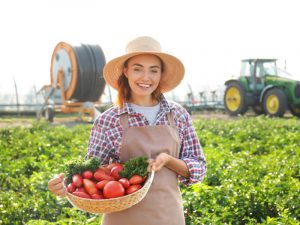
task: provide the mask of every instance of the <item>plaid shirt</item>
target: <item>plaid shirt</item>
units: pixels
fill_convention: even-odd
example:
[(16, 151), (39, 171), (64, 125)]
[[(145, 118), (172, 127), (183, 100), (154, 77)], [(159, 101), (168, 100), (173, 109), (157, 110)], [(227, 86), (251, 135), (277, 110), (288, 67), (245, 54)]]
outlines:
[[(120, 116), (125, 113), (128, 113), (129, 117), (129, 122), (128, 120), (129, 127), (140, 126), (146, 126), (150, 124), (143, 115), (134, 111), (130, 104), (125, 103), (123, 109), (115, 106), (102, 113), (96, 120), (92, 129), (91, 132), (87, 154), (87, 157), (96, 157), (101, 158), (102, 164), (107, 164), (113, 161), (120, 161), (120, 152), (123, 133), (123, 130), (120, 123)], [(181, 149), (179, 158), (185, 162), (189, 169), (190, 175), (189, 179), (179, 176), (180, 181), (185, 185), (190, 185), (202, 180), (206, 172), (206, 161), (199, 141), (196, 135), (190, 116), (184, 108), (175, 102), (167, 102), (167, 101), (162, 94), (160, 101), (161, 106), (154, 125), (168, 125), (167, 113), (172, 109), (174, 120), (179, 132), (179, 136), (181, 145)]]

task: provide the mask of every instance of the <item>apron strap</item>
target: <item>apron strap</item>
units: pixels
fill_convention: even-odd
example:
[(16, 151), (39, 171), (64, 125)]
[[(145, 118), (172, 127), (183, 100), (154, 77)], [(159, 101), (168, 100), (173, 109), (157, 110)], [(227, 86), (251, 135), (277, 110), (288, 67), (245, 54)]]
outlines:
[(171, 109), (169, 113), (167, 113), (168, 122), (169, 122), (171, 126), (176, 126), (174, 118), (172, 111)]
[(125, 129), (129, 127), (128, 124), (128, 113), (124, 113), (126, 114), (122, 114), (120, 117), (120, 121), (121, 127)]

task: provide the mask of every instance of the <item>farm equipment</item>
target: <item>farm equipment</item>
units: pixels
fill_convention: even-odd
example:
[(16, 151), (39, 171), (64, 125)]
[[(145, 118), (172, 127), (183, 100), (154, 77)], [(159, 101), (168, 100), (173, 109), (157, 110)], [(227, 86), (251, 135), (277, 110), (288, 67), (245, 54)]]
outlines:
[(98, 45), (82, 45), (77, 47), (73, 47), (65, 42), (59, 42), (55, 48), (52, 55), (50, 72), (51, 84), (43, 86), (41, 90), (37, 93), (42, 93), (44, 97), (44, 103), (40, 110), (37, 113), (37, 119), (40, 119), (44, 115), (47, 121), (53, 122), (54, 114), (55, 110), (65, 113), (71, 113), (75, 112), (88, 114), (93, 118), (97, 113), (95, 105), (99, 103), (101, 95), (103, 94), (105, 86), (105, 81), (103, 77), (103, 68), (106, 62), (104, 54)]
[(277, 59), (247, 59), (242, 60), (240, 76), (236, 79), (227, 80), (225, 83), (224, 103), (225, 109), (229, 115), (234, 116), (245, 114), (250, 106), (257, 115), (262, 114), (277, 117), (282, 117), (288, 109), (295, 116), (300, 117), (300, 81), (291, 78), (291, 75), (285, 71), (277, 68), (276, 63)]

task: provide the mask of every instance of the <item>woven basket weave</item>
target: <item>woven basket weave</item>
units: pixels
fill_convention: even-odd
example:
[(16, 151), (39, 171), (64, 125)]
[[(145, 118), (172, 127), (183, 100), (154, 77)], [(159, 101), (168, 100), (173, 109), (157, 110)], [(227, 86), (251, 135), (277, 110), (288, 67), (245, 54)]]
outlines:
[(121, 197), (108, 199), (88, 199), (79, 197), (71, 194), (72, 193), (67, 192), (67, 198), (72, 205), (78, 209), (87, 212), (97, 214), (107, 213), (120, 211), (129, 208), (134, 205), (138, 203), (144, 198), (148, 191), (153, 181), (154, 177), (154, 172), (153, 170), (145, 183), (142, 188), (135, 192), (129, 195), (126, 195)]

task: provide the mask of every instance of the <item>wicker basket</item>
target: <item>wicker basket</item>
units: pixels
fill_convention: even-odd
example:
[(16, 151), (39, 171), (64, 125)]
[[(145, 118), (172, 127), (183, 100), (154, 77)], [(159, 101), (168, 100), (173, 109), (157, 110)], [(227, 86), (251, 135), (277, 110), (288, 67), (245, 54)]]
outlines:
[(154, 172), (153, 170), (145, 183), (142, 188), (135, 192), (129, 195), (126, 195), (121, 197), (108, 199), (88, 199), (79, 197), (67, 192), (67, 198), (72, 205), (78, 209), (87, 212), (97, 214), (107, 213), (120, 211), (129, 208), (134, 205), (138, 203), (144, 198), (148, 191), (153, 181), (154, 177)]

